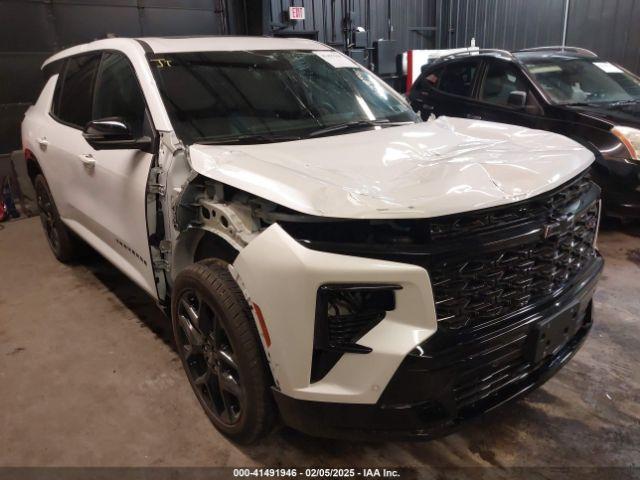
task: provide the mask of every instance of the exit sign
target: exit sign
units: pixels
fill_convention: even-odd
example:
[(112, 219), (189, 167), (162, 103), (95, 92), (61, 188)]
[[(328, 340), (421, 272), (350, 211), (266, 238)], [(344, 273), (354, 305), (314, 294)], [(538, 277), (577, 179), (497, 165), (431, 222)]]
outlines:
[(292, 20), (305, 20), (305, 8), (303, 7), (289, 7), (289, 19)]

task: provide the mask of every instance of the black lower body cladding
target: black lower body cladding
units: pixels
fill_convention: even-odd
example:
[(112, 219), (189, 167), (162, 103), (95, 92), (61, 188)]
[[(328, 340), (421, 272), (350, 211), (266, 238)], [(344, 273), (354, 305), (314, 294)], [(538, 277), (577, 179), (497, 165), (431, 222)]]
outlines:
[[(395, 225), (382, 224), (383, 233), (376, 232), (377, 225), (362, 223), (367, 235), (349, 234), (347, 242), (335, 238), (337, 229), (327, 229), (326, 223), (315, 231), (306, 224), (303, 228), (289, 227), (289, 231), (308, 247), (331, 252), (410, 263), (422, 266), (428, 271), (433, 291), (438, 327), (436, 333), (406, 356), (375, 405), (339, 404), (295, 400), (276, 391), (275, 396), (285, 423), (303, 431), (320, 436), (370, 438), (371, 433), (387, 436), (428, 438), (439, 435), (540, 385), (561, 368), (582, 345), (592, 325), (592, 296), (604, 264), (595, 247), (600, 206), (600, 190), (585, 173), (552, 191), (529, 200), (491, 209), (439, 218), (403, 221)], [(403, 238), (401, 242), (381, 243), (380, 238), (390, 239), (395, 230)]]

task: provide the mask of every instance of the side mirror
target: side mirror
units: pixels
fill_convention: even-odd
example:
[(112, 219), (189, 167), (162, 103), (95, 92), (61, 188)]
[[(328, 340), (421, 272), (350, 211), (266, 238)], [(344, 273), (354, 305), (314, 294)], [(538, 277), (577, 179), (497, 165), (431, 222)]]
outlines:
[(518, 108), (523, 108), (526, 106), (527, 98), (527, 93), (523, 91), (512, 91), (509, 95), (506, 103), (510, 106)]
[(125, 120), (119, 117), (110, 117), (91, 121), (86, 124), (83, 132), (83, 136), (88, 143), (96, 150), (115, 149), (127, 149), (150, 150), (153, 141), (147, 135), (136, 139), (131, 131), (131, 129)]
[(420, 114), (423, 120), (428, 119), (430, 115), (434, 113), (434, 107), (426, 103), (421, 99), (413, 99), (409, 98), (410, 103), (411, 107), (415, 112)]

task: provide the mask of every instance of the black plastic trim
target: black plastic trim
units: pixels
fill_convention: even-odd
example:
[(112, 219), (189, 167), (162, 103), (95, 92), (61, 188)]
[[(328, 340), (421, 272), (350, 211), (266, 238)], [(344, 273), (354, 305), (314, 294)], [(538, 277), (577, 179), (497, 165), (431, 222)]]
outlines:
[[(321, 380), (336, 364), (345, 353), (356, 354), (367, 354), (371, 352), (371, 348), (356, 343), (365, 333), (373, 328), (384, 319), (384, 315), (367, 325), (368, 329), (349, 342), (343, 343), (332, 342), (329, 333), (329, 319), (327, 313), (329, 295), (334, 292), (373, 292), (394, 291), (402, 289), (401, 285), (393, 284), (325, 284), (318, 288), (316, 296), (316, 308), (314, 330), (314, 350), (310, 378), (311, 383)], [(392, 303), (384, 312), (395, 310), (395, 294), (392, 299)]]
[(137, 39), (133, 39), (136, 41), (141, 45), (146, 55), (151, 55), (155, 53), (148, 43), (146, 41), (139, 39), (135, 38)]

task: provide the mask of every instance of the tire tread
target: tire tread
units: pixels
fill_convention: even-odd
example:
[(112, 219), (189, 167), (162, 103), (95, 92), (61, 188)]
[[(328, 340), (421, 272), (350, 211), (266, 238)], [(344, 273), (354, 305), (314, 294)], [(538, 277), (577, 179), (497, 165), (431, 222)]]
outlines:
[(57, 259), (61, 262), (66, 264), (75, 262), (81, 256), (82, 246), (78, 238), (62, 221), (45, 177), (42, 173), (38, 173), (34, 179), (34, 186), (37, 192), (39, 184), (45, 190), (53, 207), (56, 219), (56, 228), (58, 232), (60, 247), (57, 252), (53, 247), (49, 241), (49, 244), (52, 251)]

